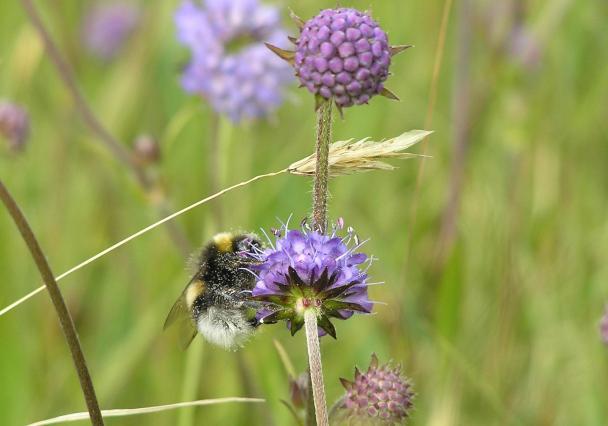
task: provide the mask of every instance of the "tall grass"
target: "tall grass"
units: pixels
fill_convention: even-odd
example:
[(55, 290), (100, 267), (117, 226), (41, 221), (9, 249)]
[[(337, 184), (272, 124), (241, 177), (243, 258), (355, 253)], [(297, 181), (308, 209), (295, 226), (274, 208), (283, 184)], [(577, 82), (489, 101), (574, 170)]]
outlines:
[[(457, 14), (451, 12), (433, 116), (433, 136), (427, 146), (428, 159), (416, 193), (417, 169), (406, 162), (398, 170), (334, 179), (329, 211), (342, 212), (362, 235), (372, 235), (367, 249), (381, 259), (371, 269), (373, 280), (387, 283), (371, 288), (373, 299), (387, 302), (371, 320), (354, 320), (337, 324), (341, 344), (322, 345), (327, 397), (332, 402), (342, 393), (338, 378), (351, 376), (353, 365), (365, 366), (371, 353), (402, 361), (419, 394), (411, 424), (461, 425), (516, 424), (603, 425), (608, 415), (604, 396), (608, 390), (607, 354), (598, 337), (597, 324), (608, 295), (606, 194), (608, 146), (607, 97), (608, 38), (605, 31), (606, 6), (598, 2), (527, 2), (522, 22), (541, 47), (538, 66), (529, 69), (506, 42), (512, 18), (494, 8), (495, 2), (471, 1), (470, 93), (482, 95), (480, 106), (471, 110), (468, 154), (453, 245), (440, 274), (434, 268), (440, 221), (449, 189), (453, 144)], [(0, 176), (19, 199), (55, 271), (62, 271), (157, 219), (157, 213), (128, 173), (99, 146), (80, 118), (18, 2), (0, 2), (0, 96), (15, 99), (29, 108), (34, 123), (29, 147), (21, 157), (10, 156), (0, 149)], [(65, 292), (103, 407), (141, 407), (179, 399), (187, 358), (172, 338), (161, 333), (163, 318), (188, 277), (183, 258), (165, 232), (150, 232), (65, 280)], [(183, 94), (178, 85), (178, 67), (184, 57), (175, 40), (170, 14), (177, 1), (147, 6), (144, 28), (138, 32), (117, 61), (104, 65), (84, 55), (78, 42), (81, 2), (59, 2), (56, 10), (39, 0), (44, 18), (71, 64), (94, 112), (125, 146), (141, 131), (160, 136), (164, 159), (158, 170), (172, 206), (181, 206), (202, 198), (208, 170), (201, 158), (201, 141), (208, 137), (207, 108)], [(85, 408), (49, 300), (39, 296), (0, 318), (0, 422), (19, 425)], [(395, 61), (389, 87), (403, 99), (399, 104), (375, 100), (367, 107), (347, 111), (346, 121), (335, 121), (334, 139), (382, 138), (423, 126), (444, 2), (383, 2), (373, 3), (373, 13), (389, 31), (390, 40), (417, 46)], [(293, 102), (281, 109), (274, 123), (251, 124), (234, 129), (228, 153), (227, 181), (241, 182), (257, 174), (279, 169), (310, 153), (313, 103), (305, 93), (293, 90)], [(276, 178), (222, 196), (226, 229), (253, 229), (274, 226), (276, 217), (303, 217), (310, 212), (306, 179)], [(289, 423), (291, 416), (278, 400), (287, 396), (287, 379), (271, 341), (279, 339), (299, 372), (308, 362), (300, 344), (277, 326), (266, 328), (241, 351), (277, 425)], [(41, 284), (7, 214), (0, 212), (0, 305), (4, 306)], [(198, 399), (243, 395), (236, 355), (207, 346), (202, 360)], [(249, 405), (197, 407), (194, 420), (217, 424), (252, 424)], [(210, 236), (204, 227), (208, 210), (204, 207), (175, 220), (196, 245)], [(302, 16), (313, 14), (324, 2), (285, 2)], [(174, 424), (176, 411), (145, 416), (146, 425)], [(358, 0), (341, 3), (365, 9), (370, 3)], [(134, 417), (115, 420), (117, 424), (142, 424)], [(416, 203), (416, 222), (410, 221), (411, 204)], [(410, 247), (406, 270), (404, 247)]]

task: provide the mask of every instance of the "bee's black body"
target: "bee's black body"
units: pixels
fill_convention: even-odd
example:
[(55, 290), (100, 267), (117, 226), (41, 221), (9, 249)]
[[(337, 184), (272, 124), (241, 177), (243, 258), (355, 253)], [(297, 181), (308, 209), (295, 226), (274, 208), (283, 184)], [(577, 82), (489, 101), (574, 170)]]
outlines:
[(191, 308), (194, 321), (196, 321), (200, 313), (212, 306), (217, 307), (223, 307), (229, 309), (242, 308), (248, 294), (255, 284), (255, 278), (252, 273), (244, 269), (252, 263), (252, 259), (243, 255), (241, 245), (245, 239), (250, 239), (254, 245), (256, 240), (251, 240), (251, 236), (245, 235), (238, 235), (231, 238), (230, 249), (226, 251), (216, 240), (212, 241), (203, 248), (197, 265), (198, 271), (193, 281), (205, 282), (205, 289), (194, 301)]
[(252, 333), (257, 324), (254, 311), (248, 302), (248, 297), (255, 284), (255, 276), (245, 268), (255, 262), (246, 254), (254, 247), (261, 248), (261, 243), (254, 235), (248, 234), (234, 235), (230, 233), (219, 233), (202, 250), (196, 264), (196, 272), (171, 310), (165, 323), (165, 328), (179, 318), (188, 318), (188, 330), (184, 342), (187, 346), (198, 331), (209, 341), (229, 349), (233, 349), (241, 345)]

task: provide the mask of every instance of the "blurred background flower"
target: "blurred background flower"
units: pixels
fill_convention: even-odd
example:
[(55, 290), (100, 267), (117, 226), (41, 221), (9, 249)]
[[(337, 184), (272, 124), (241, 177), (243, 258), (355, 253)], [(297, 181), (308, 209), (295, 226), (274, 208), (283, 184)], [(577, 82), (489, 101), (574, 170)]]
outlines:
[(600, 325), (600, 331), (603, 342), (607, 344), (608, 346), (608, 307), (606, 307), (605, 312), (601, 320)]
[(161, 156), (160, 147), (158, 141), (153, 137), (143, 133), (136, 138), (133, 147), (133, 156), (135, 161), (140, 165), (144, 166), (156, 163), (160, 160)]
[(141, 17), (141, 11), (136, 4), (128, 2), (121, 1), (119, 2), (99, 2), (92, 7), (87, 13), (85, 17), (82, 30), (84, 43), (89, 52), (100, 59), (109, 60), (116, 56), (128, 38), (138, 25)]
[(7, 140), (9, 149), (16, 152), (24, 149), (28, 138), (30, 127), (30, 123), (28, 114), (23, 108), (18, 105), (6, 100), (0, 100), (0, 134)]
[(279, 9), (263, 5), (257, 0), (211, 0), (200, 4), (193, 1), (185, 1), (178, 9), (175, 16), (179, 41), (191, 49), (191, 59), (182, 72), (182, 86), (187, 92), (204, 96), (216, 111), (227, 116), (234, 122), (265, 117), (282, 104), (285, 85), (293, 81), (292, 70), (265, 47), (264, 42), (284, 44), (286, 40), (286, 34), (281, 27)]

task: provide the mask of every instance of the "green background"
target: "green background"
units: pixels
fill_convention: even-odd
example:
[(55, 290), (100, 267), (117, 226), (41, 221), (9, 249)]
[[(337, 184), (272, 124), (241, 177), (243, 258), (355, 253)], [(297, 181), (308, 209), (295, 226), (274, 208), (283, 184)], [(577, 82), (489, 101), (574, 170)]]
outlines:
[[(366, 368), (374, 351), (382, 361), (399, 361), (418, 392), (411, 425), (604, 425), (608, 416), (608, 349), (601, 342), (597, 326), (608, 298), (608, 62), (607, 3), (597, 0), (468, 1), (454, 0), (450, 13), (430, 128), (436, 132), (412, 151), (430, 155), (420, 176), (421, 159), (398, 162), (399, 169), (337, 178), (331, 182), (330, 216), (341, 217), (368, 241), (364, 249), (379, 258), (371, 267), (371, 279), (386, 284), (370, 288), (372, 299), (383, 302), (372, 316), (358, 316), (337, 324), (338, 340), (321, 340), (329, 404), (343, 393), (338, 377), (352, 377), (354, 366)], [(247, 395), (267, 398), (268, 406), (230, 405), (198, 408), (188, 415), (174, 411), (140, 417), (110, 419), (107, 424), (278, 424), (289, 424), (291, 416), (278, 400), (288, 398), (287, 377), (272, 342), (281, 341), (299, 371), (307, 367), (304, 335), (291, 337), (282, 325), (266, 327), (238, 354), (207, 345), (200, 338), (184, 353), (171, 333), (162, 333), (164, 318), (189, 277), (184, 256), (173, 246), (165, 229), (158, 228), (60, 282), (76, 323), (102, 408), (132, 408), (203, 398)], [(31, 113), (32, 131), (26, 152), (15, 156), (0, 144), (0, 176), (24, 210), (56, 275), (159, 218), (150, 199), (85, 126), (18, 2), (0, 1), (0, 96), (23, 104)], [(163, 160), (156, 170), (173, 211), (208, 195), (210, 110), (200, 99), (184, 94), (179, 85), (179, 68), (189, 55), (176, 41), (172, 17), (177, 1), (144, 2), (143, 22), (115, 61), (103, 63), (87, 55), (81, 44), (81, 21), (89, 1), (36, 2), (97, 116), (129, 148), (137, 134), (150, 133), (160, 140)], [(20, 424), (85, 409), (76, 375), (49, 298), (43, 293), (0, 318), (0, 423)], [(401, 97), (401, 103), (375, 97), (368, 106), (347, 109), (343, 120), (335, 120), (335, 140), (391, 137), (426, 125), (444, 1), (342, 1), (343, 5), (372, 10), (393, 43), (417, 46), (395, 58), (387, 86)], [(281, 168), (311, 153), (314, 143), (313, 98), (303, 89), (290, 88), (288, 101), (269, 122), (221, 126), (224, 171), (219, 178), (223, 186)], [(194, 247), (202, 245), (218, 228), (212, 212), (221, 204), (223, 229), (267, 229), (293, 213), (295, 224), (310, 212), (311, 179), (283, 174), (249, 185), (176, 219)], [(2, 308), (41, 284), (37, 271), (7, 214), (0, 212), (0, 304)], [(336, 3), (283, 1), (304, 18)], [(530, 44), (517, 44), (516, 29), (523, 28)], [(285, 26), (296, 33), (284, 7)], [(241, 370), (246, 370), (251, 384), (246, 388)], [(444, 224), (453, 220), (453, 232)]]

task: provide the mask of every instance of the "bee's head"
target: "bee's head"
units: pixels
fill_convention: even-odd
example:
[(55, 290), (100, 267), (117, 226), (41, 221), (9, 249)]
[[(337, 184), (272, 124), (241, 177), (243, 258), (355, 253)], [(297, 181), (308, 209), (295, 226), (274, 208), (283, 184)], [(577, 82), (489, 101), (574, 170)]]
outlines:
[(261, 241), (255, 234), (250, 233), (248, 234), (242, 234), (235, 236), (233, 240), (232, 247), (233, 251), (237, 253), (248, 253), (260, 251), (264, 248)]

